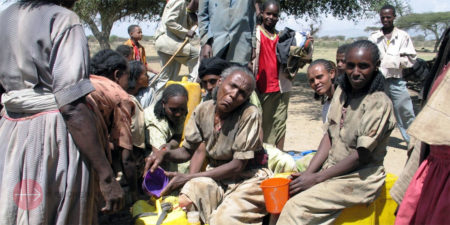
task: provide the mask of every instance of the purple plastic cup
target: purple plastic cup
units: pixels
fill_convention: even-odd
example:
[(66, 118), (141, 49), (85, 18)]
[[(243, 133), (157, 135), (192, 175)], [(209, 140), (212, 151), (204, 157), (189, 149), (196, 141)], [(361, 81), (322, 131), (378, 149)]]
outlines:
[(152, 174), (149, 169), (148, 170), (145, 177), (143, 182), (142, 185), (143, 190), (150, 195), (159, 198), (161, 194), (161, 191), (166, 187), (169, 182), (169, 178), (164, 174), (164, 170), (163, 169), (158, 167)]

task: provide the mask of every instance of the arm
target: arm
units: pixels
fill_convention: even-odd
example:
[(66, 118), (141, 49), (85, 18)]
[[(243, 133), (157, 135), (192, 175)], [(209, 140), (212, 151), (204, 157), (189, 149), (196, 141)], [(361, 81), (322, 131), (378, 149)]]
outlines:
[(194, 32), (189, 30), (178, 23), (178, 19), (180, 16), (180, 14), (186, 14), (186, 12), (185, 7), (183, 7), (185, 3), (182, 1), (169, 1), (169, 5), (165, 12), (166, 13), (168, 14), (167, 19), (165, 22), (166, 28), (167, 30), (171, 32), (177, 36), (181, 39), (183, 39), (187, 36), (192, 38), (195, 33)]
[(95, 120), (94, 116), (87, 106), (83, 97), (78, 100), (69, 104), (62, 106), (60, 110), (67, 125), (68, 130), (81, 153), (87, 160), (99, 177), (99, 183), (100, 189), (106, 201), (106, 206), (101, 209), (105, 212), (117, 211), (122, 207), (124, 194), (123, 191), (118, 183), (115, 179), (112, 169), (104, 153), (104, 148), (106, 147), (100, 144), (96, 126), (95, 125)]
[(146, 66), (147, 71), (152, 73), (157, 74), (160, 72), (156, 70), (152, 68), (151, 68), (149, 63), (147, 63)]
[(189, 166), (190, 168), (189, 173), (191, 174), (200, 172), (205, 160), (206, 156), (206, 147), (204, 141), (203, 144), (202, 142), (194, 153), (191, 159), (190, 166)]
[(409, 35), (406, 35), (406, 36), (401, 44), (402, 45), (400, 48), (400, 68), (409, 68), (413, 66), (416, 61), (416, 52), (411, 39), (410, 39)]
[[(69, 15), (72, 18), (63, 18), (59, 17), (55, 18), (51, 35), (53, 46), (51, 62), (51, 73), (54, 79), (52, 85), (53, 92), (61, 113), (65, 121), (67, 128), (80, 152), (98, 176), (99, 188), (107, 204), (101, 210), (105, 212), (112, 212), (117, 211), (122, 207), (124, 194), (118, 182), (114, 179), (114, 175), (111, 167), (106, 157), (104, 150), (106, 147), (101, 144), (93, 113), (88, 109), (84, 96), (93, 91), (94, 89), (90, 82), (88, 77), (89, 53), (86, 36), (84, 33), (81, 23), (75, 14)], [(63, 25), (67, 23), (67, 19), (71, 20), (75, 24), (68, 29)]]
[(198, 18), (199, 30), (201, 49), (200, 55), (200, 59), (209, 58), (213, 56), (212, 51), (213, 37), (209, 29), (210, 24), (209, 5), (209, 0), (199, 0), (198, 13)]
[(314, 155), (305, 173), (314, 173), (320, 170), (320, 169), (325, 161), (328, 157), (330, 148), (331, 148), (331, 141), (327, 132), (323, 137), (319, 145), (317, 153)]
[(190, 180), (194, 178), (201, 177), (209, 177), (215, 180), (222, 180), (234, 177), (242, 172), (245, 168), (247, 164), (247, 160), (234, 159), (227, 163), (208, 171), (198, 173), (190, 174), (183, 174), (175, 172), (166, 172), (166, 175), (172, 178), (169, 183), (164, 189), (160, 195), (164, 195), (180, 187)]
[(183, 147), (172, 150), (165, 148), (158, 149), (154, 148), (152, 149), (154, 150), (152, 154), (147, 157), (146, 156), (145, 162), (144, 175), (145, 177), (145, 171), (147, 171), (150, 169), (151, 173), (152, 172), (165, 160), (173, 162), (180, 163), (188, 161), (191, 157), (192, 155), (190, 151)]

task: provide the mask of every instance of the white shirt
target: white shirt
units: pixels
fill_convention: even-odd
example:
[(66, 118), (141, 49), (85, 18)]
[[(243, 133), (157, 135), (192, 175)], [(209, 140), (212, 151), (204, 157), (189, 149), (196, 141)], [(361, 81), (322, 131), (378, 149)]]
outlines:
[(369, 40), (376, 44), (379, 48), (381, 60), (380, 70), (386, 78), (402, 78), (402, 69), (412, 67), (416, 61), (416, 52), (409, 36), (406, 32), (395, 27), (392, 33), (391, 39), (389, 40), (385, 37), (381, 29), (372, 33), (369, 38)]

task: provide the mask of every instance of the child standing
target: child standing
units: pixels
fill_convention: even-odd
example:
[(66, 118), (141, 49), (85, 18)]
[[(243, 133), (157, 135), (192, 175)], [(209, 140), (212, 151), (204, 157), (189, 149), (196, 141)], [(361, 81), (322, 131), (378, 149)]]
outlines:
[(276, 1), (268, 0), (262, 6), (262, 24), (257, 26), (256, 31), (256, 44), (255, 55), (253, 65), (253, 71), (256, 76), (256, 82), (262, 109), (263, 120), (262, 124), (263, 128), (263, 142), (275, 145), (280, 149), (283, 149), (286, 130), (287, 111), (289, 100), (289, 94), (290, 88), (286, 88), (291, 82), (285, 74), (280, 73), (279, 65), (277, 61), (276, 48), (279, 38), (278, 33), (275, 28), (279, 15), (279, 5)]
[(159, 72), (149, 67), (147, 63), (145, 51), (145, 48), (138, 42), (143, 39), (141, 38), (143, 37), (142, 33), (142, 29), (137, 25), (130, 25), (128, 28), (128, 32), (130, 36), (130, 39), (125, 42), (124, 41), (124, 45), (127, 45), (133, 48), (133, 53), (131, 59), (134, 60), (141, 61), (149, 72), (157, 74)]

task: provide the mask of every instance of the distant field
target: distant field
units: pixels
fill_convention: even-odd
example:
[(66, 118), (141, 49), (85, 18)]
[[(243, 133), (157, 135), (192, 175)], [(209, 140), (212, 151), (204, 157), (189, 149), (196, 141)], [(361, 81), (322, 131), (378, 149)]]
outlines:
[[(351, 43), (352, 40), (341, 41), (331, 40), (333, 41), (327, 40), (315, 39), (315, 46), (313, 55), (313, 59), (319, 59), (321, 58), (329, 60), (335, 61), (335, 57), (336, 51), (338, 46), (347, 43)], [(424, 41), (415, 43), (416, 50), (418, 51), (418, 57), (427, 60), (432, 60), (435, 56), (437, 54), (430, 51), (433, 49), (433, 41)], [(154, 68), (158, 70), (162, 67), (160, 64), (156, 51), (154, 47), (153, 41), (142, 41), (142, 45), (146, 48), (147, 60)], [(94, 54), (99, 51), (100, 48), (98, 42), (90, 41), (89, 43), (91, 54)], [(119, 45), (123, 43), (122, 39), (121, 41), (116, 41), (111, 43), (111, 48), (114, 49)], [(180, 72), (181, 75), (184, 75), (188, 73), (187, 68), (183, 66)], [(299, 73), (306, 73), (306, 67), (299, 70)], [(423, 52), (423, 48), (424, 49), (430, 52)]]

